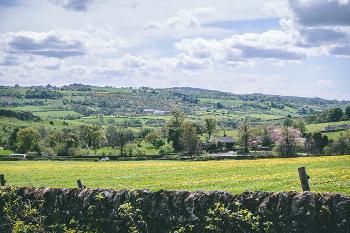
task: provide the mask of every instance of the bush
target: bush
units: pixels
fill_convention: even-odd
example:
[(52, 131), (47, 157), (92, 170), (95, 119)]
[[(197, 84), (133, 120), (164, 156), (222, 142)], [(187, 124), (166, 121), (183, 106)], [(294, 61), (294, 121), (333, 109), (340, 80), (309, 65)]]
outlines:
[(132, 157), (133, 156), (142, 156), (146, 154), (146, 151), (141, 147), (134, 143), (130, 143), (125, 146), (125, 155)]
[(159, 148), (159, 154), (161, 155), (165, 155), (170, 154), (174, 152), (174, 148), (173, 148), (172, 144), (168, 143), (165, 143), (164, 145)]
[(208, 210), (208, 214), (205, 221), (204, 232), (212, 233), (215, 232), (234, 232), (238, 233), (253, 232), (272, 232), (272, 222), (263, 222), (259, 215), (255, 215), (246, 209), (242, 209), (240, 203), (236, 202), (234, 206), (234, 210), (229, 209), (225, 207), (223, 203), (215, 203), (214, 207)]
[(333, 154), (337, 155), (341, 155), (350, 154), (350, 136), (348, 135), (341, 134), (339, 138), (334, 142), (324, 148), (325, 154), (328, 154), (333, 155)]

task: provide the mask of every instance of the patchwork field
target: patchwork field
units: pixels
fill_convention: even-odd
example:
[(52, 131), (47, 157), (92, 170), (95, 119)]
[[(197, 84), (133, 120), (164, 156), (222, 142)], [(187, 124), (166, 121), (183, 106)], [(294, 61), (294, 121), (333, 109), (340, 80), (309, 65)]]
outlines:
[(300, 190), (299, 180), (297, 170), (298, 166), (305, 166), (311, 178), (311, 190), (318, 192), (338, 192), (350, 194), (350, 156), (336, 156), (332, 157), (313, 157), (305, 158), (249, 160), (242, 161), (230, 160), (197, 162), (179, 161), (144, 161), (110, 162), (44, 161), (32, 161), (0, 162), (0, 172), (5, 174), (8, 185), (20, 186), (71, 187), (76, 187), (76, 179), (81, 179), (89, 187), (93, 188), (144, 189), (156, 190), (165, 189), (198, 190), (223, 190), (238, 193), (246, 190), (279, 191)]

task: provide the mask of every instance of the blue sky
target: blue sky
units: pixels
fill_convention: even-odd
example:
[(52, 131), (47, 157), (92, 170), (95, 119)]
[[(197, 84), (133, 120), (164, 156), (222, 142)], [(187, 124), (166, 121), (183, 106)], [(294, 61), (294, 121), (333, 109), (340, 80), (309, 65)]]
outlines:
[(168, 87), (179, 86), (189, 86), (221, 90), (236, 93), (258, 93), (320, 97), (331, 99), (350, 100), (350, 4), (348, 0), (249, 0), (215, 0), (117, 0), (0, 0), (0, 85), (44, 85), (48, 84), (63, 85), (76, 82), (95, 85)]

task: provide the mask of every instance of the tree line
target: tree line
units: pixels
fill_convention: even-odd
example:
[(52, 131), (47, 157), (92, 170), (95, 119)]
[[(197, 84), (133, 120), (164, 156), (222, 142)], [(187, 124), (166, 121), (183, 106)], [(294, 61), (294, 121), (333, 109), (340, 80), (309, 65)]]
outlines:
[(29, 127), (17, 127), (8, 134), (0, 133), (0, 146), (21, 153), (33, 152), (37, 154), (50, 156), (54, 155), (61, 156), (76, 156), (84, 154), (87, 150), (92, 151), (96, 154), (98, 149), (105, 147), (119, 150), (121, 156), (137, 156), (144, 155), (148, 152), (143, 145), (148, 144), (161, 155), (174, 153), (191, 158), (210, 152), (226, 151), (236, 149), (238, 154), (246, 155), (258, 151), (283, 157), (291, 157), (303, 153), (320, 155), (325, 154), (350, 154), (350, 135), (343, 132), (337, 140), (331, 140), (325, 135), (321, 133), (307, 133), (304, 120), (287, 117), (282, 125), (253, 125), (248, 118), (242, 119), (238, 124), (237, 142), (233, 139), (236, 144), (233, 149), (220, 142), (220, 137), (212, 137), (220, 126), (218, 121), (212, 117), (205, 117), (202, 122), (191, 121), (179, 108), (173, 108), (170, 120), (166, 122), (164, 126), (155, 128), (142, 128), (137, 131), (128, 124), (121, 124), (111, 120), (105, 127), (98, 123), (82, 125), (78, 127), (67, 127), (60, 129), (52, 129), (42, 126), (37, 128)]

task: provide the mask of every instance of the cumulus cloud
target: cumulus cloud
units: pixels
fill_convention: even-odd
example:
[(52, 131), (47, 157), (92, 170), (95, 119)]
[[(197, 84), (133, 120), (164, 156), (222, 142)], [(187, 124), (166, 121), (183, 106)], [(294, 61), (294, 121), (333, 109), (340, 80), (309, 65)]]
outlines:
[(348, 1), (342, 0), (343, 1), (331, 0), (328, 1), (324, 0), (289, 0), (289, 4), (298, 22), (299, 23), (306, 26), (340, 26), (338, 25), (346, 26), (350, 26), (350, 5)]
[(24, 53), (29, 54), (40, 55), (48, 57), (53, 57), (64, 58), (72, 56), (76, 56), (85, 55), (86, 49), (82, 42), (75, 40), (68, 40), (60, 38), (56, 35), (45, 34), (31, 33), (23, 33), (21, 34), (12, 34), (9, 39), (8, 45), (10, 53)]
[(329, 1), (321, 0), (289, 0), (289, 4), (290, 14), (281, 21), (288, 22), (288, 30), (293, 30), (300, 34), (300, 39), (295, 42), (300, 47), (316, 47), (322, 52), (316, 55), (324, 54), (342, 55), (346, 56), (348, 53), (347, 46), (350, 42), (350, 32), (349, 28), (350, 24), (350, 4), (348, 0), (327, 0)]
[(308, 45), (313, 46), (321, 45), (327, 43), (336, 43), (348, 38), (348, 33), (336, 31), (332, 29), (314, 28), (310, 28), (312, 29), (302, 29), (298, 32), (304, 37), (306, 43), (304, 44)]
[(182, 40), (175, 45), (178, 50), (182, 51), (191, 56), (198, 58), (209, 58), (215, 61), (222, 62), (238, 61), (253, 59), (263, 59), (286, 60), (299, 60), (305, 58), (305, 54), (293, 45), (293, 35), (282, 31), (271, 30), (261, 34), (255, 33), (249, 33), (237, 35), (220, 40), (208, 40), (201, 38), (197, 38), (193, 40)]
[(35, 55), (47, 57), (54, 57), (63, 59), (66, 58), (87, 55), (108, 54), (112, 54), (116, 55), (120, 49), (127, 47), (128, 43), (119, 38), (113, 30), (105, 29), (90, 29), (87, 31), (77, 31), (57, 30), (46, 32), (41, 32), (23, 31), (0, 34), (0, 49), (3, 53), (23, 55)]
[(216, 14), (216, 12), (215, 8), (211, 7), (198, 7), (200, 8), (190, 9), (182, 9), (178, 11), (177, 10), (176, 16), (168, 18), (162, 22), (158, 21), (152, 21), (146, 24), (144, 28), (146, 30), (153, 29), (176, 30), (185, 30), (196, 29), (200, 27), (201, 25), (200, 20), (204, 18), (212, 16)]

